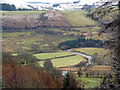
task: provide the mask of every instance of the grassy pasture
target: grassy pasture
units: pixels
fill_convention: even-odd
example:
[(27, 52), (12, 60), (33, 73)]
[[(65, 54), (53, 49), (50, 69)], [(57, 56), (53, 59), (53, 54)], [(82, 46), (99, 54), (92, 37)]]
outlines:
[[(65, 16), (72, 25), (73, 26), (81, 26), (92, 25), (96, 25), (97, 23), (89, 18), (85, 17), (85, 12), (81, 11), (62, 11), (61, 13)], [(81, 22), (82, 22), (82, 23), (81, 24)]]
[[(51, 63), (52, 62), (54, 67), (63, 67), (72, 66), (77, 64), (81, 62), (82, 61), (87, 60), (85, 58), (79, 55), (75, 55), (77, 56), (68, 56), (70, 57), (59, 58), (51, 59)], [(71, 53), (65, 52), (63, 52), (63, 54), (60, 52), (56, 53), (55, 52), (52, 56), (51, 53), (50, 53), (46, 55), (47, 56), (43, 55), (45, 53), (42, 54), (40, 54), (44, 56), (41, 58), (45, 59), (53, 57), (57, 57), (55, 56), (56, 54), (58, 58), (59, 57), (62, 55), (62, 56), (66, 56), (70, 54)], [(39, 61), (39, 63), (38, 61), (39, 65), (43, 67), (44, 61)], [(38, 56), (37, 58), (39, 58)]]
[(76, 78), (78, 82), (82, 82), (82, 85), (84, 85), (84, 87), (88, 89), (89, 88), (94, 88), (99, 86), (103, 79), (101, 78), (92, 78), (82, 77), (78, 77)]
[(99, 55), (103, 55), (109, 52), (108, 50), (101, 48), (78, 48), (76, 49), (70, 49), (72, 50), (79, 51), (88, 55), (94, 55), (92, 54), (97, 53)]
[(71, 53), (70, 53), (62, 51), (62, 52), (49, 53), (44, 53), (36, 54), (32, 55), (39, 59), (45, 59), (58, 57), (70, 55), (74, 55)]
[(31, 15), (40, 14), (44, 12), (47, 12), (45, 11), (0, 11), (0, 13), (7, 15)]
[(93, 57), (93, 61), (94, 61), (93, 65), (110, 65), (111, 63), (111, 59), (110, 54), (108, 49), (100, 48), (76, 48), (78, 49), (73, 49), (73, 51), (78, 51), (85, 54), (90, 55)]
[(77, 56), (72, 56), (64, 58), (52, 59), (53, 66), (56, 67), (64, 67), (69, 66), (76, 65), (82, 61), (84, 61), (86, 59), (81, 56), (75, 55)]

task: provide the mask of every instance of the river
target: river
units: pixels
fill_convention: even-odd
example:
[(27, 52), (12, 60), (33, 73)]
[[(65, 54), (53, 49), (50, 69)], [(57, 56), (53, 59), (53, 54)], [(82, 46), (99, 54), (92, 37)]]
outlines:
[(92, 57), (91, 56), (80, 53), (76, 52), (73, 52), (69, 50), (66, 51), (71, 53), (80, 55), (86, 58), (87, 58), (88, 62), (87, 61), (86, 66), (90, 65), (92, 60)]

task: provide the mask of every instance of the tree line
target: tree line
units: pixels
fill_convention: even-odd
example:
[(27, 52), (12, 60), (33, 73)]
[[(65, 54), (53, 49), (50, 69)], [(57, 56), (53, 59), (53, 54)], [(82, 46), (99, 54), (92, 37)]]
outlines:
[(10, 4), (3, 3), (1, 4), (0, 5), (1, 6), (3, 7), (1, 8), (0, 9), (0, 10), (9, 11), (16, 11), (16, 8), (14, 4), (10, 5)]
[(13, 3), (12, 5), (5, 3), (1, 3), (0, 6), (2, 6), (2, 8), (0, 8), (0, 10), (7, 11), (14, 11), (18, 10), (19, 11), (31, 11), (33, 9), (21, 8), (16, 9), (15, 5)]
[(104, 43), (102, 43), (104, 42), (100, 40), (88, 39), (83, 38), (79, 38), (75, 40), (70, 40), (62, 42), (58, 45), (59, 48), (63, 50), (74, 48), (87, 47), (101, 47), (102, 48)]

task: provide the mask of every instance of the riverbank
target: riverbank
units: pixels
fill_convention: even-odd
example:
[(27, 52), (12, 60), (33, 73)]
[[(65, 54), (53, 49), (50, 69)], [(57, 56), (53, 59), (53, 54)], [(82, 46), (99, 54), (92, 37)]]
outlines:
[(92, 57), (88, 55), (82, 54), (84, 53), (73, 52), (69, 50), (66, 51), (71, 53), (80, 55), (86, 58), (88, 61), (86, 64), (86, 66), (90, 65), (92, 63), (91, 60), (92, 62)]

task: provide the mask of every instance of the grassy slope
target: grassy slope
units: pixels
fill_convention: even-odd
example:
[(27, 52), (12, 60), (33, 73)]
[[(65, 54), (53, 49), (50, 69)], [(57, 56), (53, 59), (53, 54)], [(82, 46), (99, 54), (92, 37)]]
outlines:
[[(47, 50), (51, 49), (52, 47), (57, 46), (58, 43), (63, 41), (68, 40), (74, 39), (75, 38), (68, 37), (64, 37), (57, 35), (52, 35), (40, 33), (38, 34), (36, 34), (32, 35), (30, 34), (34, 32), (14, 32), (10, 33), (2, 33), (3, 35), (3, 45), (7, 45), (3, 47), (3, 50), (10, 52), (12, 52), (18, 48), (22, 48), (23, 50), (27, 50), (31, 49), (31, 45), (33, 44), (37, 44), (40, 48), (40, 49)], [(56, 59), (53, 59), (52, 62), (55, 67), (60, 67), (74, 65), (78, 63), (84, 59), (83, 57), (79, 56), (72, 56), (68, 57)], [(42, 53), (39, 55), (40, 54), (36, 54), (34, 55), (40, 58), (38, 59), (42, 59), (49, 58), (62, 56), (71, 55), (73, 54), (66, 52), (58, 52), (56, 53)], [(45, 62), (42, 61), (38, 63), (42, 66), (43, 66), (43, 63)], [(17, 54), (12, 54), (15, 55)]]
[[(79, 26), (92, 25), (96, 25), (96, 22), (92, 20), (89, 18), (87, 18), (85, 17), (86, 13), (85, 11), (61, 11), (62, 14), (71, 22), (73, 26)], [(70, 34), (72, 34), (76, 35), (81, 33), (82, 32), (88, 32), (89, 33), (97, 31), (101, 28), (98, 27), (94, 27), (90, 28), (73, 28), (73, 29), (77, 31), (67, 31), (57, 29), (53, 29), (49, 30), (51, 31), (59, 33), (62, 32), (64, 36), (66, 36)], [(1, 12), (7, 15), (32, 15), (36, 14), (39, 15), (44, 12), (47, 12), (45, 11), (0, 11), (1, 14)], [(91, 38), (96, 39), (94, 38), (100, 39), (104, 39), (101, 37), (99, 38), (99, 37), (95, 35), (93, 36), (87, 36), (87, 38)], [(23, 44), (31, 43), (30, 44), (35, 42), (33, 41), (34, 42), (26, 41), (28, 42), (24, 41)], [(80, 33), (78, 32), (77, 32), (79, 29)]]
[[(62, 11), (61, 13), (65, 16), (72, 25), (73, 26), (81, 26), (92, 25), (96, 25), (96, 22), (90, 19), (91, 18), (86, 18), (85, 16), (85, 12), (81, 11)], [(82, 23), (81, 24), (81, 22), (82, 22)]]
[(16, 50), (14, 49), (21, 48), (24, 50), (26, 50), (31, 49), (31, 45), (34, 44), (38, 45), (39, 47), (39, 51), (44, 50), (53, 50), (54, 47), (54, 49), (57, 48), (57, 44), (61, 42), (67, 40), (71, 40), (75, 38), (69, 37), (63, 37), (60, 35), (53, 35), (42, 33), (34, 33), (33, 31), (31, 32), (18, 32), (6, 33), (2, 33), (3, 41), (3, 45), (6, 45), (3, 47), (3, 51), (4, 50), (8, 52), (13, 52)]

